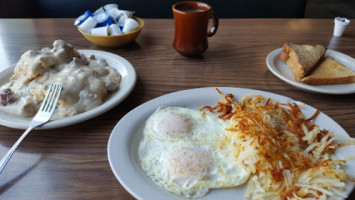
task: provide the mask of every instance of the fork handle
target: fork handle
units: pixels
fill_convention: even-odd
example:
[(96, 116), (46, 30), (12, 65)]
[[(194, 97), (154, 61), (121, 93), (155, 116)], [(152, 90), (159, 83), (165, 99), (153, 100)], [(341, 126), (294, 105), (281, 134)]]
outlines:
[(1, 160), (0, 163), (0, 175), (8, 162), (19, 145), (22, 141), (34, 127), (31, 124), (26, 130), (16, 142), (9, 150)]

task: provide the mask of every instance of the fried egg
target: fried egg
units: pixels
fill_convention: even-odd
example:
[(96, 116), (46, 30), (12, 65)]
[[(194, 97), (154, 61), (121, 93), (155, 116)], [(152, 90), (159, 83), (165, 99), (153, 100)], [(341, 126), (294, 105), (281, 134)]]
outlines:
[(208, 193), (209, 189), (225, 188), (237, 186), (242, 184), (250, 177), (250, 172), (244, 165), (238, 165), (235, 161), (235, 156), (220, 150), (219, 145), (224, 135), (226, 126), (226, 122), (215, 115), (211, 113), (204, 113), (200, 111), (186, 108), (168, 106), (164, 106), (157, 109), (148, 119), (143, 130), (143, 138), (139, 145), (139, 155), (141, 162), (142, 168), (155, 183), (172, 193), (188, 198), (199, 198)]

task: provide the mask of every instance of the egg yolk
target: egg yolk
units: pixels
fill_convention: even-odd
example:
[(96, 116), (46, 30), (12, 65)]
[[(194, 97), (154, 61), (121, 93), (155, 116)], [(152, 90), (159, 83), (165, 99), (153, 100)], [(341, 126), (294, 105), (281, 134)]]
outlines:
[(188, 147), (182, 147), (171, 152), (170, 153), (168, 161), (168, 168), (170, 176), (178, 183), (182, 185), (184, 184), (188, 184), (195, 180), (200, 180), (210, 173), (213, 165), (213, 160), (209, 152), (196, 146), (192, 146)]
[(176, 138), (181, 136), (191, 131), (192, 124), (191, 123), (186, 117), (180, 114), (171, 113), (167, 113), (158, 118), (154, 125), (154, 133), (157, 137), (168, 138), (166, 137), (172, 138)]

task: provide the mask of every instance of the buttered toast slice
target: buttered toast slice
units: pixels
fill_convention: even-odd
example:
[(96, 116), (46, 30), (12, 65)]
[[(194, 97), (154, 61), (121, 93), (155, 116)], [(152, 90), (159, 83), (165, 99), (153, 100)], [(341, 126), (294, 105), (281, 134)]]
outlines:
[(335, 60), (331, 57), (326, 57), (311, 73), (310, 75), (305, 77), (301, 79), (301, 82), (304, 83), (314, 85), (325, 85), (336, 84), (355, 83), (355, 72), (351, 70)]
[(282, 51), (280, 55), (280, 58), (285, 61), (291, 70), (295, 79), (296, 80), (300, 82), (302, 78), (306, 76), (319, 62), (323, 57), (326, 51), (326, 48), (322, 45), (300, 45), (289, 43), (285, 43), (283, 46)]

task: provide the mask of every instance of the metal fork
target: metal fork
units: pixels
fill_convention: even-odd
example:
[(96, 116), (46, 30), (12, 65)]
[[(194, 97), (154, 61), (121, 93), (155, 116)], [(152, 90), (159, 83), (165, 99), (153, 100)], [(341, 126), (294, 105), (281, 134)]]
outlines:
[(60, 94), (62, 90), (62, 86), (57, 84), (51, 84), (41, 105), (38, 111), (35, 116), (32, 120), (29, 127), (27, 129), (6, 154), (1, 160), (0, 163), (0, 173), (1, 173), (12, 156), (16, 149), (22, 141), (28, 134), (31, 130), (48, 122), (55, 110)]

